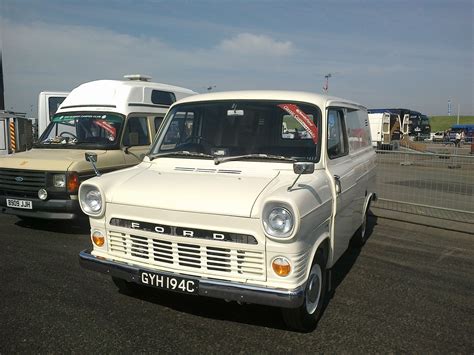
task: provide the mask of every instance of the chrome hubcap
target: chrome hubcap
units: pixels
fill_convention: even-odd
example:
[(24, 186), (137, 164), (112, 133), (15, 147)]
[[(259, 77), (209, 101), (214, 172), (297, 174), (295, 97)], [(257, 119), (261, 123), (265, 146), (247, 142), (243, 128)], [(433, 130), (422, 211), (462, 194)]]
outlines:
[(321, 294), (322, 274), (321, 269), (319, 265), (315, 264), (312, 268), (309, 276), (308, 283), (306, 289), (306, 309), (309, 314), (313, 314), (316, 311), (319, 300)]

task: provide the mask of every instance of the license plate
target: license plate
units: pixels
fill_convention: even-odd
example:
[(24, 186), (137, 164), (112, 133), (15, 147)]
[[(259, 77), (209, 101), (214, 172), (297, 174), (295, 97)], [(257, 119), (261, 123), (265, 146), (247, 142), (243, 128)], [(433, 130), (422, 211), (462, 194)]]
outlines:
[(7, 208), (8, 207), (24, 209), (32, 209), (32, 201), (26, 200), (10, 199), (6, 199)]
[(168, 290), (190, 294), (196, 294), (198, 291), (199, 281), (187, 278), (181, 277), (172, 276), (156, 273), (141, 271), (140, 274), (140, 280), (141, 284), (158, 288)]

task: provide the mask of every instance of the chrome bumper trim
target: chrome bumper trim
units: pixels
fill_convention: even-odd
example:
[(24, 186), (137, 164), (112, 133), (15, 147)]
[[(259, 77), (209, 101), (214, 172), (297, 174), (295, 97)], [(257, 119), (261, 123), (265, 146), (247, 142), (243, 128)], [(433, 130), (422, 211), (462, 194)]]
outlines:
[[(303, 304), (304, 296), (304, 285), (291, 290), (260, 287), (233, 282), (213, 280), (193, 276), (181, 275), (159, 271), (159, 273), (174, 276), (181, 277), (185, 276), (199, 281), (198, 295), (241, 302), (288, 308), (297, 308)], [(139, 280), (139, 272), (142, 271), (157, 272), (157, 271), (134, 266), (125, 263), (94, 257), (89, 250), (85, 250), (79, 253), (79, 259), (80, 265), (84, 268), (106, 274), (123, 279), (126, 281), (141, 284)]]

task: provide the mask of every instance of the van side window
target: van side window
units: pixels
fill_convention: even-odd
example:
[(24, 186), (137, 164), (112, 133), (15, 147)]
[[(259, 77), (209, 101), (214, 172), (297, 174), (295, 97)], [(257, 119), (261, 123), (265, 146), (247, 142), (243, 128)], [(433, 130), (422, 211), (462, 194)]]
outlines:
[(172, 104), (176, 101), (176, 97), (174, 93), (173, 92), (169, 92), (157, 90), (152, 90), (151, 99), (152, 103), (154, 104), (170, 106)]
[(348, 137), (349, 144), (351, 153), (357, 151), (370, 145), (370, 129), (369, 129), (367, 112), (364, 110), (360, 110), (348, 109), (345, 116), (345, 120)]
[(340, 109), (330, 109), (328, 112), (328, 142), (327, 146), (328, 155), (330, 159), (334, 159), (348, 154), (348, 150), (347, 137), (343, 116), (343, 111)]
[(123, 146), (132, 146), (149, 145), (150, 141), (147, 126), (147, 117), (130, 117), (127, 122), (124, 133), (123, 140)]

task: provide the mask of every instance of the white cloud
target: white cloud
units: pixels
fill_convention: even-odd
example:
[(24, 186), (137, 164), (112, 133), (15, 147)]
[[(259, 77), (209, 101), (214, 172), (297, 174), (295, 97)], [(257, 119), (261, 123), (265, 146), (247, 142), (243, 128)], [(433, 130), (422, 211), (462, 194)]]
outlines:
[[(290, 70), (281, 68), (283, 61), (290, 57), (292, 46), (291, 42), (278, 42), (267, 36), (248, 34), (241, 34), (210, 46), (197, 49), (180, 49), (155, 37), (135, 36), (118, 33), (98, 27), (58, 25), (43, 23), (20, 24), (0, 18), (3, 22), (2, 26), (5, 92), (7, 107), (30, 113), (35, 116), (37, 95), (42, 90), (70, 90), (80, 84), (91, 80), (102, 79), (120, 79), (124, 74), (137, 73), (151, 75), (153, 80), (183, 86), (202, 92), (207, 85), (217, 84), (220, 89), (249, 88), (242, 76), (228, 73), (242, 72), (252, 79), (256, 71), (261, 75), (266, 72)], [(240, 80), (241, 86), (235, 84)]]
[(231, 31), (239, 34), (211, 43), (202, 40), (199, 48), (185, 48), (182, 43), (165, 42), (162, 38), (119, 33), (99, 27), (58, 25), (41, 22), (21, 24), (0, 17), (0, 35), (3, 41), (3, 63), (6, 107), (26, 112), (35, 116), (38, 92), (45, 90), (70, 90), (84, 82), (100, 79), (120, 79), (124, 74), (139, 73), (151, 75), (154, 81), (174, 84), (203, 92), (208, 85), (217, 85), (217, 90), (248, 89), (291, 89), (321, 92), (325, 73), (337, 72), (331, 80), (331, 94), (346, 97), (370, 106), (380, 106), (387, 102), (394, 102), (393, 106), (401, 106), (417, 101), (420, 111), (433, 112), (444, 112), (444, 97), (457, 97), (461, 104), (461, 112), (472, 112), (472, 55), (464, 57), (465, 67), (456, 64), (461, 62), (434, 55), (431, 48), (409, 51), (400, 58), (389, 55), (389, 43), (356, 43), (341, 36), (334, 39), (315, 34), (313, 38), (302, 36), (293, 37), (295, 42), (278, 39), (277, 35), (271, 36), (239, 31)]
[(289, 41), (284, 42), (275, 40), (270, 37), (263, 35), (256, 35), (248, 33), (242, 33), (232, 38), (224, 40), (220, 43), (219, 48), (227, 52), (245, 55), (284, 56), (290, 55), (293, 51), (293, 44)]

